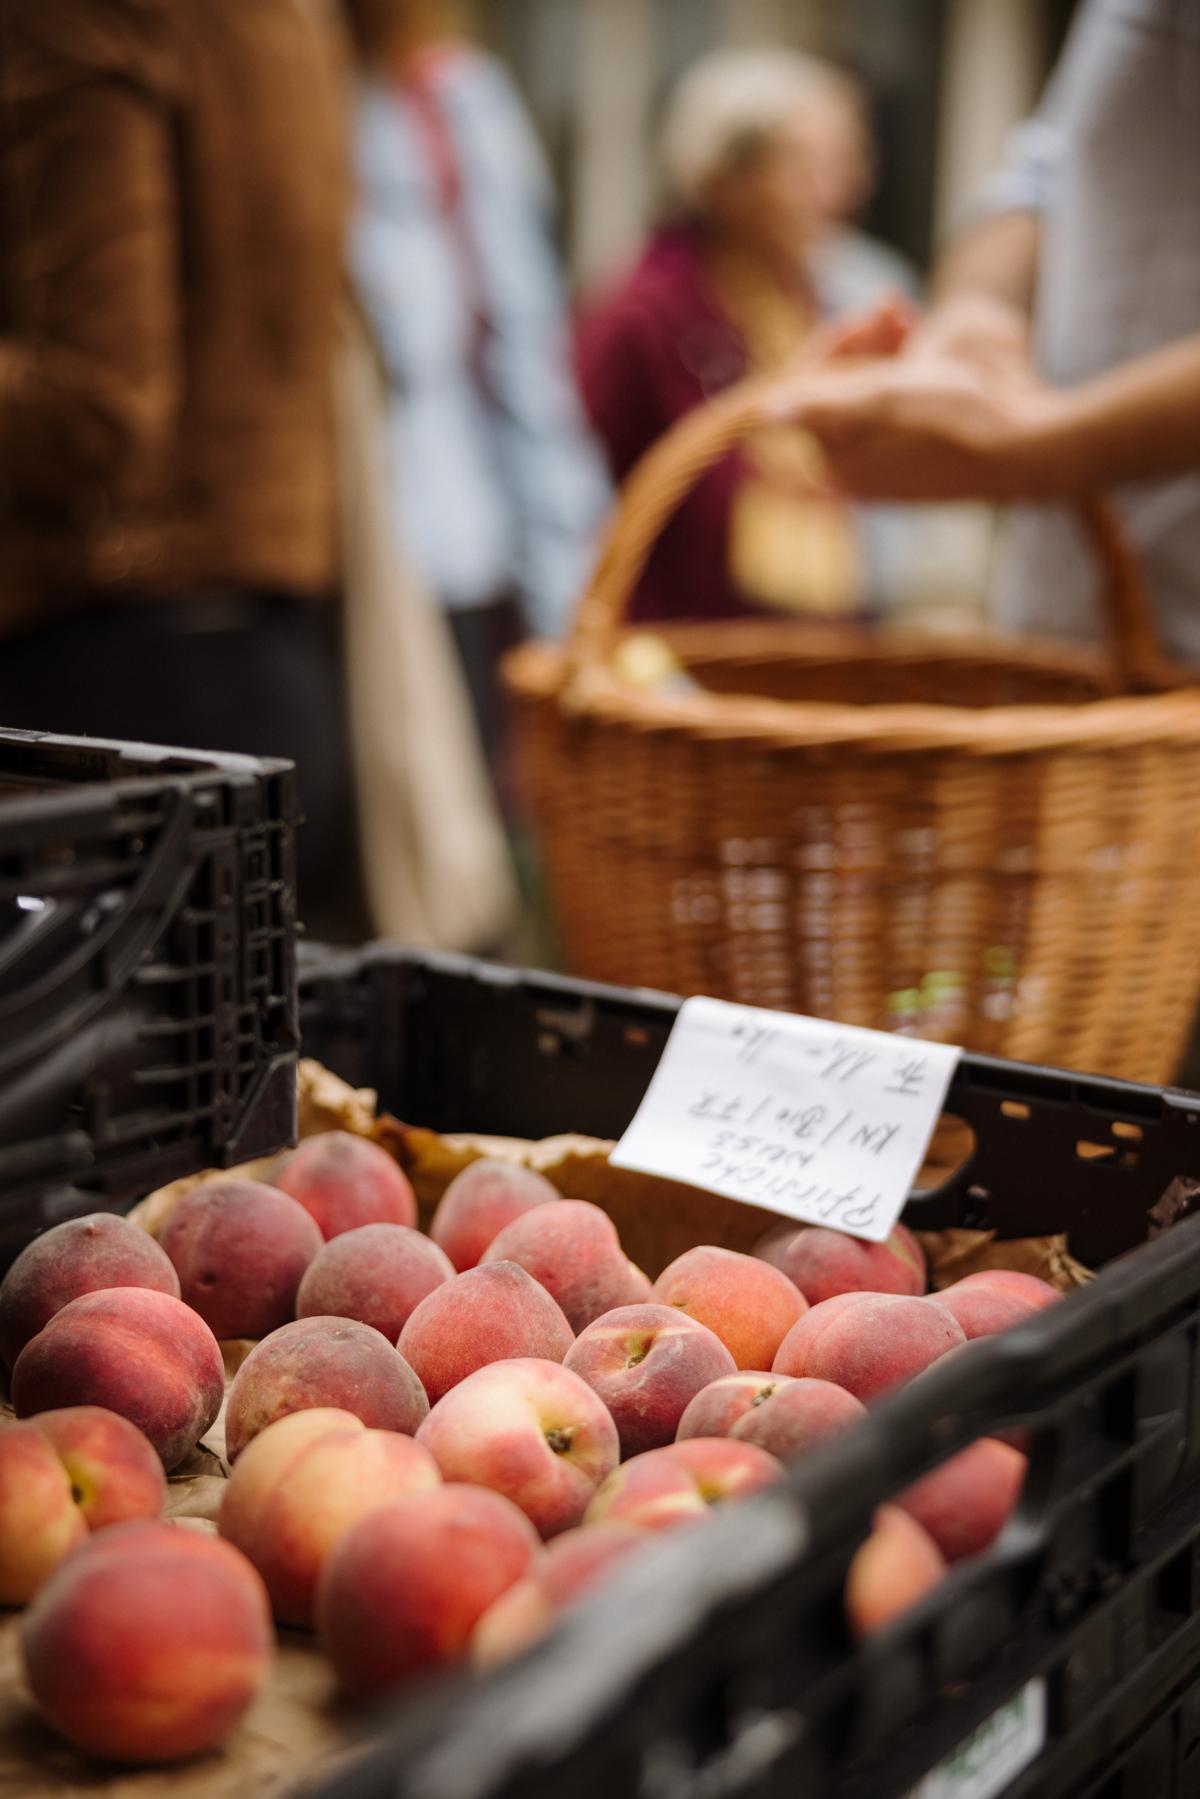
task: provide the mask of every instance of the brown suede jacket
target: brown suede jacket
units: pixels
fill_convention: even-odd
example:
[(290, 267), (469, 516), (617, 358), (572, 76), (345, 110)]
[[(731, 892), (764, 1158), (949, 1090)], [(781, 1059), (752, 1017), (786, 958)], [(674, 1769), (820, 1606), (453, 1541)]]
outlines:
[(335, 525), (332, 375), (344, 221), (344, 147), (333, 42), (312, 0), (0, 0), (0, 634), (99, 597), (155, 595), (222, 584), (321, 591), (334, 579)]

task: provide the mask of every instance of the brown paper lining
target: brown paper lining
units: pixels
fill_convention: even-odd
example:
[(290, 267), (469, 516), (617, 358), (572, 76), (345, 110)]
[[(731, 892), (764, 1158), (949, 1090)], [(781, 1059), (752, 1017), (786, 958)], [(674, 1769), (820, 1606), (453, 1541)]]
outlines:
[[(259, 1699), (220, 1750), (178, 1768), (112, 1772), (74, 1753), (38, 1720), (24, 1695), (17, 1642), (19, 1614), (0, 1614), (0, 1791), (17, 1799), (64, 1799), (76, 1795), (101, 1795), (106, 1799), (281, 1799), (324, 1777), (356, 1744), (355, 1718), (338, 1700), (333, 1675), (311, 1636), (283, 1630), (274, 1671)], [(425, 1226), (450, 1180), (471, 1161), (485, 1154), (536, 1168), (564, 1195), (593, 1201), (613, 1216), (627, 1254), (652, 1277), (683, 1251), (702, 1241), (749, 1252), (778, 1216), (692, 1188), (608, 1166), (609, 1143), (570, 1134), (532, 1142), (465, 1135), (445, 1136), (376, 1114), (375, 1094), (351, 1087), (313, 1061), (301, 1061), (299, 1075), (300, 1137), (339, 1128), (372, 1138), (393, 1154), (413, 1182)], [(989, 1232), (920, 1233), (936, 1290), (984, 1266), (1019, 1268), (1064, 1290), (1092, 1278), (1069, 1254), (1064, 1237), (995, 1242)], [(166, 1515), (184, 1527), (213, 1531), (227, 1472), (223, 1406), (218, 1419), (191, 1457), (170, 1476)], [(130, 1212), (130, 1218), (157, 1237), (181, 1198), (197, 1186), (233, 1175), (270, 1180), (279, 1157), (181, 1179), (149, 1195)], [(935, 1138), (929, 1173), (952, 1166), (958, 1142), (950, 1122)], [(254, 1345), (249, 1340), (222, 1343), (228, 1382)]]

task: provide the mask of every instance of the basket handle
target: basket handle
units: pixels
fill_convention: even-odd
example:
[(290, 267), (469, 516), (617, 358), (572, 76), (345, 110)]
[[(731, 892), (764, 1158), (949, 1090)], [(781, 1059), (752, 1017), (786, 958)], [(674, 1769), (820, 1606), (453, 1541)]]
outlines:
[[(698, 479), (756, 427), (780, 422), (769, 404), (777, 395), (780, 378), (775, 374), (746, 379), (684, 416), (647, 450), (625, 481), (608, 524), (595, 570), (577, 609), (566, 646), (571, 686), (577, 690), (589, 671), (607, 668), (629, 603), (654, 544), (667, 520)], [(1159, 648), (1150, 595), (1121, 519), (1107, 500), (1090, 496), (1073, 507), (1101, 573), (1101, 613), (1115, 684), (1120, 692), (1157, 692), (1180, 685), (1181, 676), (1173, 671)]]

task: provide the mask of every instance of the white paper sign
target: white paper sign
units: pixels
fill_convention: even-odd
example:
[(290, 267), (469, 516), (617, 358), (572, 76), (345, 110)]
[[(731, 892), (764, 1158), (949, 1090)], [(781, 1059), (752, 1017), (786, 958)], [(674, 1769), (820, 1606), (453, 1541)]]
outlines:
[(1039, 1755), (1046, 1741), (1046, 1693), (1044, 1680), (1034, 1679), (1016, 1693), (959, 1746), (956, 1751), (912, 1789), (908, 1799), (996, 1799)]
[(961, 1050), (953, 1047), (700, 997), (685, 1001), (637, 1114), (610, 1159), (614, 1165), (713, 1190), (726, 1197), (879, 1242), (887, 1238), (919, 1172)]

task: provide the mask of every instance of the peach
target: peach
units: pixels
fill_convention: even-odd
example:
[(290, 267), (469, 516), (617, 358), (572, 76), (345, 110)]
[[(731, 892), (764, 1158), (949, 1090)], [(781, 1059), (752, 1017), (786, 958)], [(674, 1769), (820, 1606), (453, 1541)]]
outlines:
[(931, 1471), (899, 1495), (895, 1502), (921, 1525), (949, 1563), (982, 1552), (997, 1537), (1018, 1503), (1027, 1465), (1026, 1457), (1017, 1449), (993, 1438), (981, 1438)]
[(563, 1364), (584, 1379), (602, 1398), (616, 1422), (623, 1458), (672, 1442), (687, 1404), (711, 1381), (737, 1371), (732, 1355), (718, 1337), (704, 1325), (672, 1307), (650, 1304), (617, 1308), (589, 1325), (569, 1348)]
[(598, 1490), (586, 1514), (586, 1524), (623, 1522), (644, 1530), (663, 1530), (703, 1519), (709, 1506), (746, 1496), (782, 1478), (782, 1466), (772, 1455), (752, 1444), (734, 1442), (724, 1438), (693, 1438), (633, 1457), (613, 1473)]
[(934, 1588), (945, 1577), (946, 1565), (937, 1547), (915, 1519), (895, 1505), (882, 1505), (875, 1513), (872, 1530), (851, 1561), (845, 1585), (845, 1608), (852, 1633), (860, 1640), (886, 1628)]
[(22, 1605), (28, 1602), (72, 1549), (87, 1538), (89, 1528), (73, 1498), (71, 1478), (56, 1450), (33, 1423), (12, 1423), (0, 1429), (0, 1605)]
[(788, 1277), (765, 1261), (724, 1248), (702, 1245), (685, 1252), (663, 1271), (653, 1286), (655, 1302), (678, 1308), (712, 1330), (728, 1348), (738, 1369), (751, 1369), (770, 1365), (787, 1330), (808, 1310), (807, 1302)]
[(510, 1659), (543, 1634), (559, 1612), (596, 1587), (612, 1565), (646, 1543), (646, 1535), (634, 1527), (613, 1522), (572, 1529), (550, 1543), (534, 1568), (496, 1601), (480, 1619), (471, 1637), (471, 1658), (477, 1665), (487, 1667)]
[(843, 1387), (812, 1377), (786, 1380), (758, 1406), (737, 1419), (729, 1433), (731, 1440), (756, 1444), (786, 1464), (804, 1455), (812, 1446), (856, 1422), (866, 1412), (862, 1403)]
[(431, 1453), (445, 1480), (469, 1482), (502, 1493), (523, 1511), (545, 1539), (578, 1524), (598, 1484), (617, 1466), (619, 1448), (616, 1427), (601, 1400), (584, 1381), (553, 1360), (519, 1358), (492, 1363), (469, 1374), (438, 1401), (417, 1433), (417, 1441)]
[(964, 1281), (937, 1293), (935, 1302), (956, 1318), (969, 1341), (1006, 1331), (1033, 1316), (1037, 1308), (1020, 1295), (989, 1285), (972, 1285)]
[(868, 1291), (914, 1296), (925, 1293), (926, 1281), (923, 1259), (918, 1263), (914, 1258), (914, 1241), (907, 1231), (902, 1239), (894, 1231), (886, 1244), (868, 1242), (825, 1227), (807, 1226), (798, 1229), (776, 1228), (759, 1244), (756, 1254), (784, 1273), (812, 1305), (849, 1291)]
[(561, 1363), (574, 1340), (568, 1320), (550, 1294), (524, 1270), (511, 1262), (495, 1262), (469, 1270), (431, 1292), (414, 1309), (399, 1335), (398, 1347), (422, 1380), (431, 1404), (436, 1404), (449, 1390), (479, 1368), (498, 1361), (530, 1357)]
[(174, 1267), (158, 1243), (139, 1227), (112, 1213), (95, 1213), (56, 1225), (30, 1243), (13, 1263), (0, 1286), (0, 1355), (11, 1369), (24, 1345), (36, 1335), (63, 1306), (84, 1293), (115, 1287), (145, 1287), (180, 1298), (180, 1285)]
[(312, 1316), (281, 1327), (257, 1344), (238, 1370), (230, 1387), (226, 1416), (227, 1454), (232, 1465), (250, 1441), (273, 1422), (294, 1412), (329, 1407), (351, 1412), (369, 1427), (412, 1435), (428, 1412), (428, 1401), (417, 1374), (380, 1332), (351, 1319)]
[(499, 1232), (528, 1210), (560, 1199), (558, 1192), (543, 1176), (521, 1165), (484, 1157), (471, 1162), (448, 1185), (434, 1215), (430, 1233), (460, 1273), (475, 1267)]
[[(1022, 1298), (1034, 1309), (1043, 1309), (1064, 1297), (1058, 1290), (1038, 1277), (1020, 1271), (1003, 1269), (986, 1269), (962, 1278), (949, 1291), (972, 1290), (985, 1287)], [(946, 1296), (943, 1292), (937, 1295), (940, 1302)]]
[(72, 1484), (73, 1496), (89, 1530), (96, 1531), (121, 1522), (160, 1517), (166, 1503), (167, 1487), (161, 1460), (144, 1434), (124, 1417), (102, 1407), (83, 1405), (38, 1413), (28, 1421), (56, 1448)]
[(224, 1395), (224, 1367), (218, 1343), (206, 1323), (181, 1301), (164, 1292), (136, 1287), (118, 1287), (83, 1294), (65, 1305), (21, 1351), (12, 1374), (12, 1401), (18, 1417), (69, 1406), (98, 1405), (125, 1417), (148, 1438), (168, 1471), (180, 1463), (215, 1421)]
[(676, 1434), (677, 1442), (693, 1437), (716, 1437), (729, 1435), (735, 1423), (753, 1408), (762, 1404), (782, 1386), (788, 1384), (790, 1377), (761, 1371), (740, 1370), (710, 1383), (689, 1402), (681, 1418)]
[(97, 1407), (83, 1406), (40, 1414), (24, 1422), (0, 1426), (0, 1604), (25, 1604), (64, 1557), (93, 1531), (128, 1519), (158, 1517), (166, 1502), (166, 1484), (161, 1462), (148, 1441), (126, 1419)]
[(916, 1234), (899, 1219), (895, 1224), (886, 1245), (892, 1252), (910, 1261), (921, 1283), (919, 1291), (925, 1292), (928, 1282), (928, 1262), (923, 1248)]
[(623, 1254), (615, 1226), (603, 1209), (588, 1202), (564, 1199), (554, 1205), (534, 1207), (513, 1220), (498, 1233), (480, 1259), (481, 1265), (508, 1260), (524, 1269), (556, 1299), (574, 1333), (615, 1307), (636, 1302), (644, 1290), (632, 1265)]
[(967, 1340), (956, 1319), (933, 1300), (890, 1294), (875, 1293), (856, 1296), (855, 1304), (840, 1304), (839, 1297), (816, 1304), (793, 1328), (780, 1346), (772, 1371), (832, 1381), (866, 1403), (911, 1378)]
[(200, 1753), (224, 1739), (262, 1687), (273, 1661), (273, 1634), (265, 1590), (250, 1564), (226, 1542), (167, 1523), (125, 1523), (99, 1533), (68, 1558), (42, 1589), (23, 1624), (22, 1646), (29, 1685), (40, 1710), (62, 1736), (85, 1753), (113, 1760), (143, 1763), (173, 1762)]
[(369, 1223), (390, 1223), (414, 1227), (417, 1221), (416, 1199), (409, 1180), (391, 1156), (371, 1140), (343, 1131), (332, 1131), (309, 1138), (285, 1158), (274, 1174), (274, 1185), (300, 1203), (312, 1215), (326, 1240)]
[(402, 1686), (415, 1677), (465, 1658), (472, 1632), (485, 1611), (532, 1568), (539, 1553), (537, 1533), (521, 1511), (498, 1493), (455, 1483), (378, 1507), (352, 1527), (327, 1557), (318, 1585), (316, 1612), (321, 1639), (345, 1688), (367, 1698)]
[(282, 1417), (259, 1433), (242, 1453), (226, 1485), (219, 1516), (219, 1533), (245, 1554), (264, 1581), (275, 1617), (284, 1624), (311, 1626), (317, 1578), (328, 1554), (349, 1528), (378, 1505), (441, 1485), (434, 1459), (411, 1438), (391, 1431), (369, 1429), (353, 1414), (332, 1408), (316, 1408)]
[(260, 1182), (230, 1179), (203, 1184), (184, 1196), (167, 1222), (160, 1241), (179, 1277), (182, 1298), (205, 1320), (217, 1338), (260, 1338), (292, 1319), (299, 1280), (325, 1241), (314, 1219), (295, 1199)]
[(403, 1225), (375, 1224), (344, 1232), (325, 1245), (309, 1266), (302, 1279), (296, 1301), (296, 1316), (345, 1316), (374, 1327), (394, 1343), (415, 1306), (433, 1290), (454, 1277), (454, 1267), (439, 1248), (417, 1230)]

